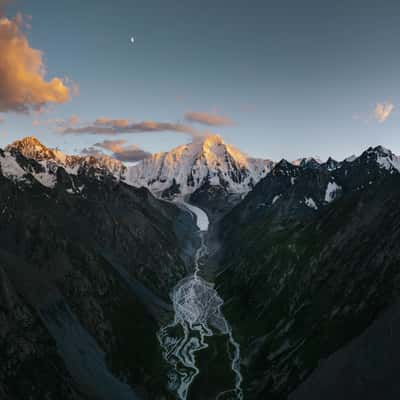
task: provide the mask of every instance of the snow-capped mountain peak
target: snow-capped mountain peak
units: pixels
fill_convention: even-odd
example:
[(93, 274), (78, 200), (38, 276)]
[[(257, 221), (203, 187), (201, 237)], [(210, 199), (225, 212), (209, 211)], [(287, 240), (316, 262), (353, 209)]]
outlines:
[(76, 174), (80, 168), (94, 168), (119, 176), (123, 175), (126, 169), (123, 163), (106, 155), (98, 155), (94, 156), (90, 155), (83, 156), (79, 155), (68, 155), (57, 149), (48, 148), (44, 145), (34, 136), (29, 136), (19, 140), (15, 141), (6, 147), (5, 150), (11, 153), (19, 152), (25, 157), (39, 162), (43, 165), (49, 165), (51, 164), (64, 167), (68, 173)]
[(50, 160), (61, 162), (65, 162), (66, 155), (57, 149), (52, 149), (48, 148), (41, 143), (35, 136), (29, 136), (22, 139), (15, 141), (6, 147), (5, 150), (10, 152), (17, 151), (21, 153), (25, 158), (33, 159), (37, 161)]
[(229, 193), (246, 193), (263, 177), (268, 173), (273, 165), (272, 161), (251, 158), (235, 148), (225, 143), (219, 135), (212, 135), (196, 140), (191, 143), (179, 146), (168, 152), (154, 154), (151, 158), (142, 161), (136, 165), (129, 168), (127, 176), (127, 182), (135, 186), (143, 186), (148, 188), (156, 194), (162, 196), (177, 197), (191, 194), (201, 187), (206, 184), (223, 187)]
[[(59, 167), (64, 168), (67, 173), (74, 175), (91, 173), (96, 176), (107, 175), (113, 176), (117, 179), (123, 179), (127, 168), (123, 163), (106, 155), (90, 156), (68, 155), (57, 149), (52, 149), (45, 146), (35, 136), (29, 136), (12, 143), (5, 148), (5, 157), (7, 157), (7, 165), (13, 165), (10, 157), (15, 159), (15, 161), (18, 165), (18, 156), (21, 155), (38, 163), (34, 166), (25, 163), (20, 165), (19, 177), (24, 174), (20, 171), (25, 171), (25, 174), (30, 174), (42, 184), (49, 187), (53, 187), (56, 182), (56, 172)], [(12, 176), (16, 175), (14, 169)]]
[(367, 164), (371, 163), (374, 164), (378, 164), (382, 168), (388, 170), (393, 173), (394, 172), (400, 172), (400, 157), (395, 154), (390, 150), (380, 145), (375, 147), (370, 147), (362, 153), (360, 157), (356, 158), (353, 162), (363, 163)]

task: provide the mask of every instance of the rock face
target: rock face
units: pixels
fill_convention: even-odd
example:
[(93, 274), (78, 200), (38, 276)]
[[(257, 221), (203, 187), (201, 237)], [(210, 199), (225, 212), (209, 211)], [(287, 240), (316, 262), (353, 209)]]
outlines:
[[(225, 300), (225, 314), (232, 324), (235, 336), (240, 341), (243, 360), (245, 399), (286, 398), (318, 365), (320, 361), (344, 346), (360, 334), (389, 307), (398, 301), (400, 279), (398, 242), (400, 238), (400, 177), (396, 156), (381, 147), (367, 149), (359, 158), (340, 163), (332, 162), (294, 165), (285, 161), (279, 162), (242, 202), (222, 219), (220, 233), (224, 249), (220, 274), (217, 281), (218, 291)], [(323, 398), (318, 390), (318, 377), (323, 375), (326, 383), (335, 382), (338, 397), (346, 399), (361, 398), (345, 391), (346, 378), (341, 369), (341, 362), (330, 361), (326, 369), (312, 378), (293, 398), (311, 398), (302, 394), (313, 394), (312, 399)], [(386, 370), (388, 376), (377, 384), (376, 388), (391, 385), (393, 363), (385, 363), (385, 357), (377, 358), (377, 368)], [(374, 337), (375, 343), (381, 339)]]
[(86, 158), (73, 173), (68, 173), (72, 161), (59, 159), (56, 153), (35, 143), (35, 154), (23, 141), (0, 152), (0, 360), (0, 398), (5, 399), (107, 399), (168, 398), (165, 382), (166, 372), (156, 336), (159, 324), (171, 311), (168, 296), (169, 290), (188, 272), (185, 260), (189, 258), (191, 249), (190, 237), (195, 228), (191, 217), (172, 204), (157, 200), (144, 188), (139, 189), (126, 185), (107, 168), (101, 168), (98, 163), (86, 164)]
[(273, 163), (268, 160), (252, 159), (233, 147), (223, 142), (220, 136), (212, 135), (189, 144), (180, 146), (166, 153), (158, 153), (130, 168), (127, 174), (127, 181), (135, 186), (143, 186), (148, 188), (154, 193), (159, 196), (168, 198), (188, 196), (205, 186), (221, 188), (228, 194), (244, 194), (251, 190), (256, 183), (269, 172)]

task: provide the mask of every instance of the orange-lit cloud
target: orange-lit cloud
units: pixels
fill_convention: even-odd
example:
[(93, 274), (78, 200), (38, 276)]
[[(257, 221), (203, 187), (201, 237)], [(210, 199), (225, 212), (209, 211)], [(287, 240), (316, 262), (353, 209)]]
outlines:
[(129, 126), (129, 121), (125, 119), (111, 119), (103, 117), (96, 119), (95, 124), (96, 125), (110, 127), (124, 128), (128, 126)]
[(48, 81), (45, 80), (46, 71), (43, 61), (43, 53), (39, 50), (31, 48), (27, 38), (22, 29), (24, 25), (22, 16), (19, 13), (15, 19), (9, 19), (5, 17), (0, 17), (0, 111), (5, 112), (13, 111), (26, 113), (32, 110), (39, 110), (45, 105), (49, 103), (63, 103), (70, 99), (70, 90), (60, 78), (56, 77)]
[(119, 151), (112, 154), (112, 157), (124, 162), (134, 162), (142, 160), (150, 157), (151, 153), (147, 152), (135, 145), (128, 145)]
[(78, 124), (79, 120), (78, 116), (74, 115), (73, 115), (69, 117), (67, 122), (68, 122), (69, 125), (74, 125)]
[(83, 148), (80, 152), (81, 152), (81, 154), (90, 156), (99, 157), (103, 156), (106, 154), (100, 150), (95, 148), (95, 147), (90, 146), (90, 147)]
[(147, 152), (135, 145), (125, 145), (126, 141), (124, 140), (105, 140), (96, 144), (88, 148), (83, 148), (82, 153), (84, 154), (96, 156), (103, 154), (98, 148), (104, 149), (110, 151), (112, 157), (121, 161), (128, 162), (135, 162), (150, 157), (151, 153)]
[[(72, 117), (70, 117), (67, 121), (63, 119), (59, 118), (42, 119), (38, 119), (36, 118), (32, 121), (32, 125), (35, 126), (56, 126), (60, 128), (65, 127), (68, 121), (69, 122)], [(70, 122), (71, 124), (73, 123), (71, 122)]]
[(381, 123), (385, 122), (386, 120), (390, 115), (394, 109), (394, 105), (392, 103), (388, 102), (383, 102), (385, 103), (377, 103), (374, 110), (374, 116), (376, 120)]
[(223, 126), (232, 125), (233, 123), (230, 119), (216, 114), (215, 113), (199, 112), (189, 112), (185, 113), (185, 120), (186, 120), (190, 122), (194, 122), (210, 126)]
[(104, 140), (104, 141), (96, 143), (92, 146), (98, 147), (114, 152), (118, 152), (122, 150), (123, 149), (123, 145), (126, 144), (126, 140)]
[(191, 126), (184, 124), (178, 123), (158, 122), (154, 121), (132, 122), (123, 119), (119, 120), (115, 120), (106, 118), (99, 118), (94, 123), (80, 127), (68, 126), (59, 130), (60, 133), (69, 134), (109, 134), (111, 135), (127, 133), (167, 132), (168, 131), (188, 134), (194, 137), (202, 136), (203, 134), (195, 129)]

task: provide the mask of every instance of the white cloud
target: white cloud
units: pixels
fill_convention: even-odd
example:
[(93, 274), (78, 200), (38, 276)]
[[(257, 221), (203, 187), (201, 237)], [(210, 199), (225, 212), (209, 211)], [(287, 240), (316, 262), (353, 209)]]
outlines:
[(386, 120), (390, 115), (394, 109), (394, 105), (392, 103), (388, 102), (383, 102), (385, 103), (377, 103), (374, 110), (373, 114), (375, 119), (379, 122), (382, 123), (386, 121)]

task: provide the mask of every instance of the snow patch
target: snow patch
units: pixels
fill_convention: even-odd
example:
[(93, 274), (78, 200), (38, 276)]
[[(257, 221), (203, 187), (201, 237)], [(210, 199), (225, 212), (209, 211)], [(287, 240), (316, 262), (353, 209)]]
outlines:
[(280, 194), (275, 196), (274, 197), (272, 200), (272, 204), (273, 204), (283, 195)]
[(385, 153), (385, 155), (378, 155), (377, 158), (377, 162), (380, 167), (389, 170), (393, 169), (400, 173), (400, 157), (396, 156), (395, 155), (391, 153), (389, 154)]
[(316, 210), (318, 210), (318, 208), (314, 200), (310, 197), (311, 198), (305, 198), (305, 205)]
[(329, 203), (333, 201), (335, 199), (337, 191), (341, 190), (341, 187), (334, 182), (329, 182), (326, 189), (325, 196), (325, 201)]
[(26, 173), (20, 166), (12, 155), (8, 152), (4, 152), (4, 157), (0, 156), (0, 160), (1, 170), (4, 176), (11, 179), (16, 180), (24, 180), (24, 178), (23, 178)]
[(32, 171), (32, 174), (36, 180), (42, 184), (42, 185), (53, 189), (57, 181), (56, 175), (53, 174), (48, 172), (37, 173), (33, 173)]
[(350, 156), (344, 159), (346, 160), (343, 161), (350, 162), (348, 163), (355, 161), (357, 158), (357, 156), (353, 154), (353, 155)]

